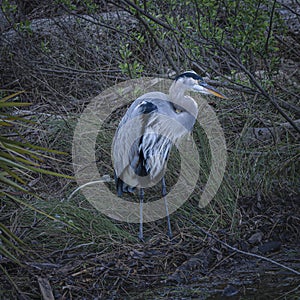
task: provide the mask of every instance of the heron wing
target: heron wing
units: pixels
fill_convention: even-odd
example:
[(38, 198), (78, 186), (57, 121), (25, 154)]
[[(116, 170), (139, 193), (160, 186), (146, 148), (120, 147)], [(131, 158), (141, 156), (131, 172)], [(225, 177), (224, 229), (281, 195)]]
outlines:
[[(131, 187), (135, 187), (139, 185), (139, 181), (137, 175), (142, 176), (146, 175), (144, 164), (143, 152), (140, 151), (139, 147), (147, 126), (148, 120), (153, 112), (157, 111), (157, 106), (152, 102), (141, 99), (137, 99), (130, 107), (121, 121), (115, 135), (113, 143), (113, 156), (115, 173), (117, 188), (118, 190), (118, 184), (121, 184), (123, 192), (132, 191)], [(126, 179), (126, 185), (124, 179)]]
[[(185, 118), (177, 113), (165, 94), (159, 93), (148, 93), (134, 101), (122, 119), (117, 130), (114, 140), (113, 151), (114, 164), (117, 186), (120, 178), (122, 179), (123, 191), (130, 191), (129, 187), (135, 187), (140, 184), (139, 177), (149, 175), (151, 179), (159, 178), (163, 175), (171, 147), (176, 141), (189, 132), (184, 123), (180, 120)], [(124, 184), (123, 179), (126, 179), (127, 185)]]

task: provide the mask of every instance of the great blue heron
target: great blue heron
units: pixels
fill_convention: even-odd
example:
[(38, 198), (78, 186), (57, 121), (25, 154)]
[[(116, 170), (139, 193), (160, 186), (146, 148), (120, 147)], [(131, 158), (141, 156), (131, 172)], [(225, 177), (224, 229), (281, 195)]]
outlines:
[[(175, 78), (169, 90), (169, 95), (159, 92), (152, 92), (142, 95), (133, 102), (120, 122), (114, 138), (113, 147), (113, 157), (115, 173), (115, 181), (118, 196), (122, 196), (123, 192), (133, 192), (137, 186), (140, 190), (140, 217), (139, 238), (143, 241), (143, 203), (144, 197), (145, 177), (148, 181), (155, 182), (161, 179), (162, 187), (162, 196), (164, 197), (168, 228), (168, 234), (171, 239), (172, 233), (167, 202), (165, 196), (167, 194), (164, 173), (172, 145), (182, 137), (192, 131), (198, 112), (198, 106), (194, 99), (189, 96), (184, 95), (185, 91), (189, 90), (206, 94), (211, 94), (221, 98), (225, 98), (225, 96), (215, 89), (207, 84), (198, 74), (193, 71), (186, 71)], [(125, 126), (129, 121), (133, 121), (124, 131)], [(180, 126), (174, 126), (175, 121)], [(169, 120), (174, 120), (173, 125)]]

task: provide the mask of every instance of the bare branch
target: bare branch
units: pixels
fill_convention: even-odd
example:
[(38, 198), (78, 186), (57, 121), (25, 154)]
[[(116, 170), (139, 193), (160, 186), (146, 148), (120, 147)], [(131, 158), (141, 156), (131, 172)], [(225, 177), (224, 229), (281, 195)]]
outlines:
[(127, 0), (123, 0), (122, 2), (126, 3), (128, 5), (133, 8), (139, 13), (143, 15), (153, 21), (157, 24), (163, 27), (168, 30), (174, 31), (175, 29), (164, 22), (163, 22), (157, 18), (143, 10), (138, 6), (132, 2)]
[(184, 217), (184, 218), (192, 224), (195, 228), (211, 238), (212, 238), (223, 245), (224, 246), (230, 249), (235, 252), (240, 254), (245, 255), (259, 259), (261, 259), (276, 265), (293, 273), (297, 275), (300, 275), (300, 271), (299, 273), (298, 271), (271, 259), (264, 256), (259, 255), (254, 253), (252, 253), (237, 249), (236, 247), (230, 246), (230, 245), (211, 234), (210, 233), (199, 226), (191, 220)]
[(258, 89), (263, 96), (270, 101), (270, 102), (285, 119), (291, 124), (298, 133), (300, 133), (300, 129), (295, 123), (283, 110), (279, 105), (276, 100), (275, 98), (271, 97), (259, 83), (255, 78), (253, 74), (241, 63), (234, 57), (230, 51), (227, 51), (224, 47), (223, 50), (245, 73), (249, 77), (251, 81)]

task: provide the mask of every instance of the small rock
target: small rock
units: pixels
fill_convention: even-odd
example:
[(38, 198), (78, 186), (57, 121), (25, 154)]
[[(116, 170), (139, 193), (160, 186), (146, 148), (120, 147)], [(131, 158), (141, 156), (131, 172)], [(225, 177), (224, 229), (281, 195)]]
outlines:
[(222, 296), (227, 297), (232, 297), (238, 294), (239, 292), (240, 291), (231, 285), (229, 285), (225, 287), (222, 293)]
[(249, 243), (253, 245), (253, 244), (257, 244), (261, 242), (263, 237), (263, 233), (260, 231), (255, 233), (248, 239), (248, 241)]
[(262, 253), (263, 254), (264, 254), (277, 251), (279, 250), (281, 246), (281, 242), (277, 241), (270, 241), (268, 242), (267, 242), (263, 244), (258, 247), (258, 251)]

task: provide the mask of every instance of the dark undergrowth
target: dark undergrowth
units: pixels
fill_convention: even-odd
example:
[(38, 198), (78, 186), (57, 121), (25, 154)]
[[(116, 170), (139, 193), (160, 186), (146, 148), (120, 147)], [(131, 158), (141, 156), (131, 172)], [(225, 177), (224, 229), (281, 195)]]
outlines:
[[(97, 169), (107, 189), (115, 193), (111, 147), (113, 137), (118, 123), (128, 106), (120, 104), (125, 97), (131, 100), (144, 93), (144, 88), (132, 89), (130, 78), (145, 78), (145, 84), (151, 83), (148, 90), (166, 90), (170, 81), (152, 83), (153, 78), (172, 78), (181, 71), (193, 69), (223, 92), (228, 98), (221, 101), (211, 97), (205, 98), (220, 122), (227, 147), (227, 163), (221, 186), (206, 207), (198, 207), (211, 171), (212, 157), (209, 137), (202, 126), (197, 122), (192, 135), (199, 157), (199, 173), (195, 187), (182, 206), (170, 215), (174, 237), (171, 241), (166, 235), (167, 229), (166, 218), (144, 224), (145, 242), (137, 239), (138, 224), (118, 221), (98, 211), (87, 199), (83, 190), (72, 193), (78, 186), (75, 180), (22, 169), (18, 178), (4, 164), (0, 164), (1, 186), (0, 213), (0, 299), (218, 299), (295, 299), (299, 297), (299, 168), (299, 38), (280, 16), (285, 6), (267, 1), (242, 1), (240, 7), (229, 1), (206, 1), (187, 1), (186, 6), (173, 1), (158, 2), (104, 1), (49, 1), (3, 1), (1, 19), (0, 87), (1, 99), (23, 89), (13, 100), (32, 104), (25, 107), (1, 107), (1, 119), (10, 115), (14, 118), (9, 127), (1, 121), (1, 137), (22, 141), (62, 152), (45, 154), (41, 164), (47, 171), (74, 176), (73, 135), (81, 115), (92, 99), (101, 93), (110, 96), (99, 98), (100, 107), (116, 108), (104, 121), (98, 132), (94, 151)], [(181, 160), (179, 149), (173, 148), (166, 172), (168, 191), (177, 183), (180, 172)], [(159, 200), (161, 186), (157, 185), (145, 191), (145, 202)], [(23, 190), (5, 184), (3, 177), (22, 182)], [(124, 196), (125, 200), (139, 202), (137, 194)], [(22, 153), (22, 159), (28, 158), (27, 153)], [(32, 156), (30, 161), (35, 162), (38, 157)]]

